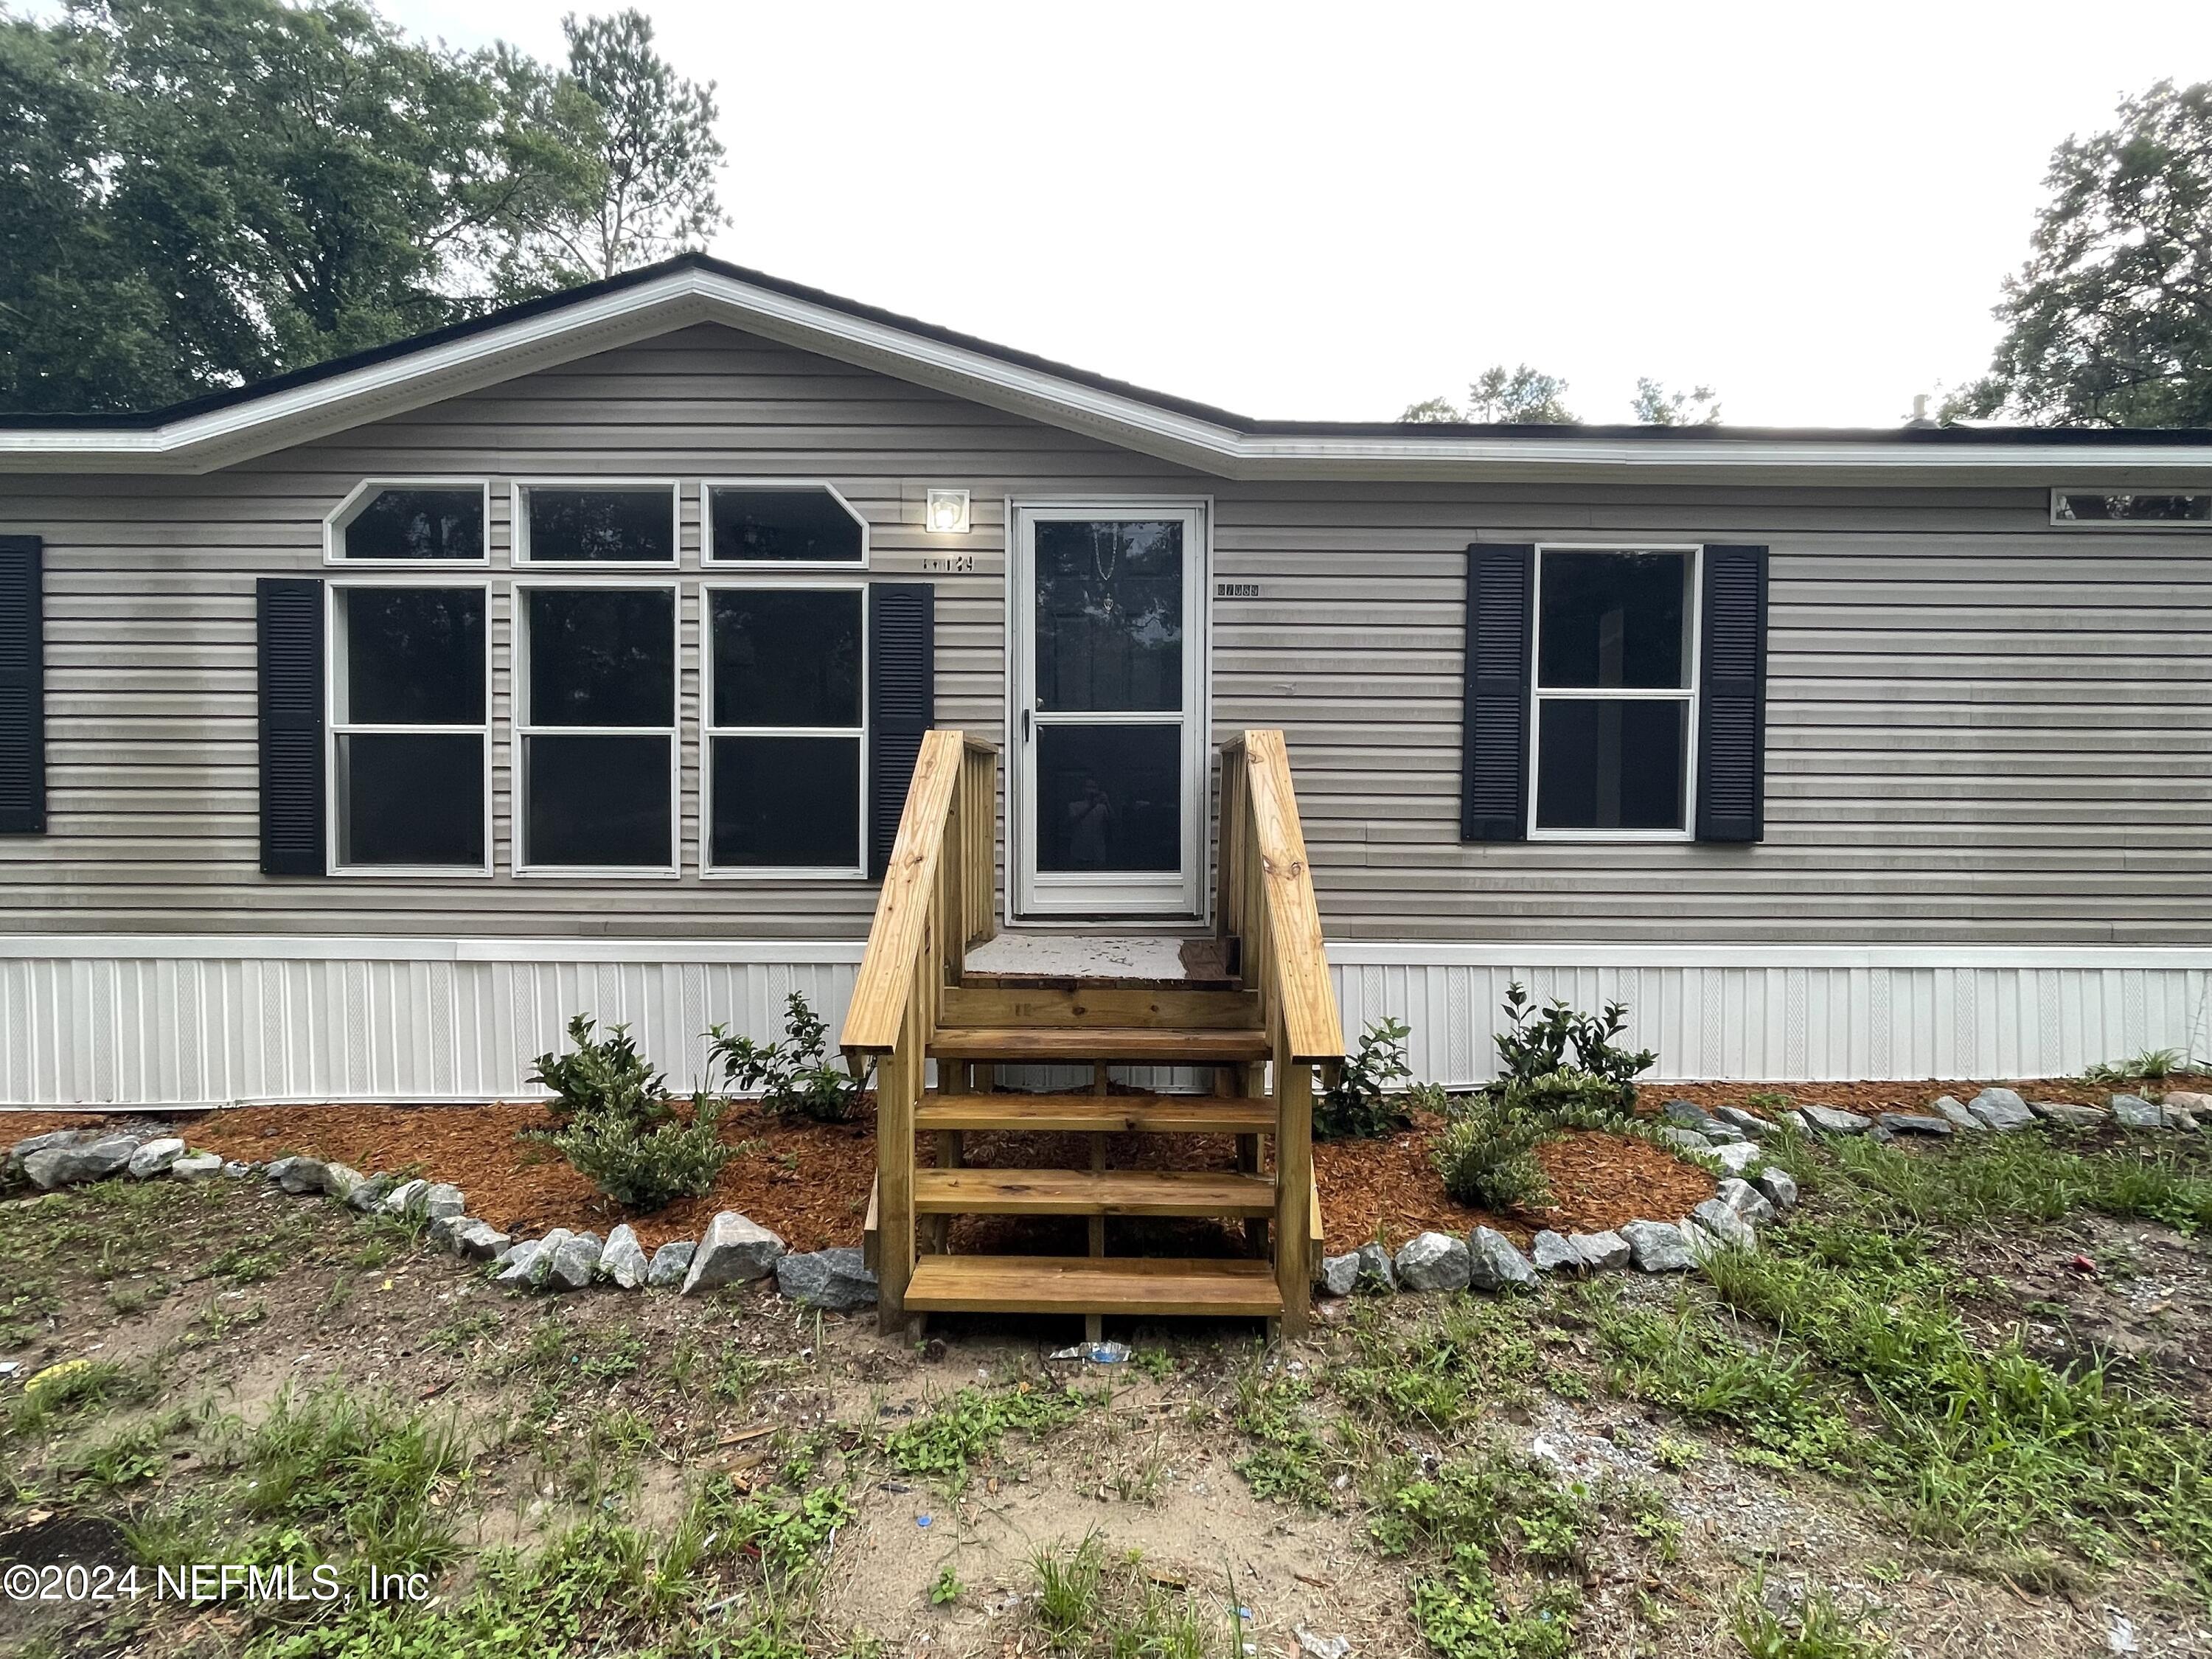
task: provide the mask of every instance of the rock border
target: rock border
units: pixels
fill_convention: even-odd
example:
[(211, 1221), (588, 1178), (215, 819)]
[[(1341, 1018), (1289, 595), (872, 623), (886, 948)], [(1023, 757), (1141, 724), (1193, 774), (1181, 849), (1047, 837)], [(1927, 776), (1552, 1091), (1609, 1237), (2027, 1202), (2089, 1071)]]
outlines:
[(772, 1277), (784, 1299), (826, 1310), (851, 1311), (877, 1302), (877, 1279), (856, 1247), (831, 1247), (817, 1252), (791, 1253), (781, 1237), (739, 1212), (718, 1212), (698, 1241), (672, 1241), (647, 1256), (629, 1223), (617, 1224), (604, 1242), (593, 1231), (555, 1228), (538, 1239), (517, 1239), (467, 1212), (465, 1194), (453, 1184), (386, 1174), (365, 1175), (342, 1164), (296, 1154), (263, 1163), (226, 1162), (213, 1153), (191, 1151), (179, 1136), (149, 1137), (88, 1128), (53, 1130), (16, 1142), (0, 1159), (7, 1175), (46, 1192), (112, 1179), (199, 1181), (218, 1175), (237, 1180), (258, 1176), (289, 1196), (332, 1198), (362, 1215), (380, 1214), (427, 1222), (427, 1236), (433, 1247), (496, 1270), (494, 1281), (534, 1292), (569, 1292), (597, 1285), (627, 1291), (671, 1289), (685, 1297)]

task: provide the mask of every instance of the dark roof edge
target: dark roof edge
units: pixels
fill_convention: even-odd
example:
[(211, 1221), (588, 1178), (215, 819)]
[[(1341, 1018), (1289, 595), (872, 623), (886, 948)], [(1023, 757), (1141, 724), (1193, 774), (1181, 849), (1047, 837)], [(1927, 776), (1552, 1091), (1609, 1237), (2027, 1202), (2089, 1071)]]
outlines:
[(154, 410), (123, 414), (39, 413), (0, 414), (0, 430), (149, 430), (339, 376), (659, 280), (684, 270), (702, 270), (843, 314), (1254, 437), (1582, 439), (1689, 445), (1744, 442), (1866, 442), (1960, 447), (2030, 442), (2089, 448), (2106, 446), (2212, 447), (2212, 428), (1903, 426), (1894, 428), (1605, 425), (1263, 420), (1121, 380), (730, 263), (702, 252), (691, 252), (251, 384), (194, 398)]

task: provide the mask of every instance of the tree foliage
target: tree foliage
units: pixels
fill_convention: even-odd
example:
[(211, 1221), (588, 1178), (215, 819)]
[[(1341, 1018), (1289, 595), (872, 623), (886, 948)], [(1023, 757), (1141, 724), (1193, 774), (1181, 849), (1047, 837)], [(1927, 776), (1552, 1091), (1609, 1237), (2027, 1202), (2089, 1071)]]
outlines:
[(2070, 138), (2054, 153), (2027, 261), (2006, 283), (1996, 315), (2005, 329), (1990, 373), (1948, 402), (1945, 414), (2000, 416), (2039, 424), (2163, 427), (2212, 425), (2212, 82), (2182, 88), (2165, 81), (2120, 105), (2115, 126), (2085, 138)]
[[(0, 409), (102, 411), (149, 408), (292, 369), (453, 321), (511, 298), (612, 271), (693, 243), (722, 220), (714, 193), (713, 98), (671, 76), (637, 14), (571, 24), (572, 67), (556, 70), (506, 46), (466, 53), (410, 40), (356, 0), (73, 0), (52, 22), (0, 20)], [(586, 259), (546, 261), (539, 252), (584, 223), (611, 228)]]
[(1502, 363), (1490, 366), (1469, 386), (1467, 405), (1462, 409), (1443, 397), (1432, 398), (1407, 407), (1400, 417), (1401, 421), (1424, 422), (1575, 424), (1580, 420), (1564, 403), (1567, 382), (1523, 363), (1509, 371)]
[(1717, 424), (1721, 419), (1721, 408), (1713, 388), (1700, 385), (1687, 392), (1669, 392), (1662, 381), (1647, 377), (1638, 377), (1632, 406), (1635, 420), (1641, 424), (1665, 426)]

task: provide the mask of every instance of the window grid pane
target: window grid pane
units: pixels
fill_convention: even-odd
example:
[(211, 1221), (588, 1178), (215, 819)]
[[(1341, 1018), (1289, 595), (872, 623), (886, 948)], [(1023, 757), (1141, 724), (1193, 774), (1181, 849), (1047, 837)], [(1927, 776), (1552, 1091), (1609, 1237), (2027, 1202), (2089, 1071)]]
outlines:
[(343, 869), (448, 869), (481, 872), (487, 866), (488, 702), (486, 685), (489, 588), (349, 584), (333, 588), (331, 785), (337, 866)]
[(704, 867), (717, 871), (856, 871), (861, 863), (866, 649), (864, 593), (857, 588), (714, 586), (706, 589), (704, 653), (709, 680), (702, 712), (708, 798), (702, 806)]
[(673, 485), (605, 486), (526, 485), (522, 487), (527, 563), (673, 563), (677, 562), (676, 515), (677, 492)]
[(835, 495), (821, 486), (749, 486), (709, 485), (707, 489), (711, 557), (714, 562), (861, 563), (865, 557), (862, 525)]

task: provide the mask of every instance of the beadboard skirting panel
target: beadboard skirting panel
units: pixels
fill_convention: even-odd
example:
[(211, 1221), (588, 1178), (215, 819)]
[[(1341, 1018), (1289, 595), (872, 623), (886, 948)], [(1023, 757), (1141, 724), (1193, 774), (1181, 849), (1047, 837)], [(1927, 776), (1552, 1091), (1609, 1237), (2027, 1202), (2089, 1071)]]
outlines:
[[(525, 1097), (534, 1056), (561, 1046), (571, 1014), (626, 1022), (676, 1088), (687, 1089), (703, 1076), (706, 1028), (715, 1022), (765, 1040), (780, 1033), (786, 996), (801, 991), (836, 1033), (861, 953), (859, 943), (78, 936), (0, 938), (0, 1105), (204, 1105), (236, 1102), (467, 1101)], [(2212, 951), (2169, 948), (1498, 946), (1355, 942), (1332, 948), (1346, 1033), (1389, 1016), (1407, 1021), (1416, 1076), (1456, 1087), (1492, 1076), (1498, 1008), (1509, 983), (1590, 1010), (1616, 999), (1631, 1007), (1630, 1042), (1656, 1050), (1658, 1079), (2010, 1079), (2064, 1075), (2151, 1047), (2211, 1051)], [(1131, 1079), (1172, 1087), (1197, 1078), (1148, 1070)], [(1071, 1070), (1006, 1081), (1077, 1083)]]

